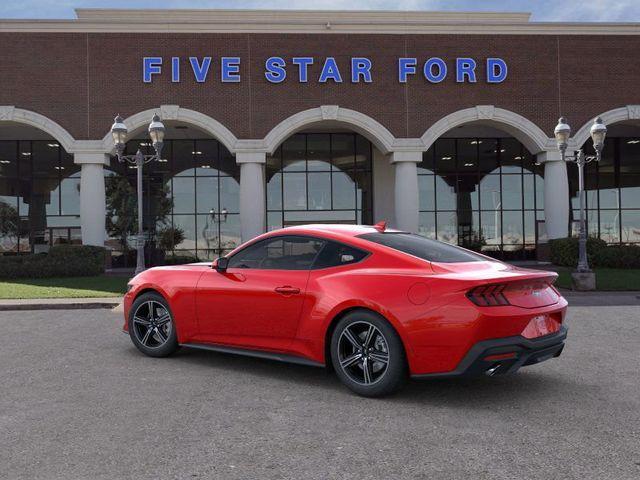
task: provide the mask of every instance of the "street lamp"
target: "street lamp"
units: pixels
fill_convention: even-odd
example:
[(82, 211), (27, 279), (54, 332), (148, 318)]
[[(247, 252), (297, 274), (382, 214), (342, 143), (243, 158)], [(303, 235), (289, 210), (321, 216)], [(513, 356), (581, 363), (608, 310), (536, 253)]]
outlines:
[(121, 116), (117, 115), (111, 128), (111, 132), (116, 150), (116, 154), (119, 162), (126, 162), (134, 165), (137, 170), (137, 196), (138, 218), (138, 231), (136, 239), (137, 261), (135, 275), (145, 270), (144, 249), (143, 220), (143, 194), (142, 173), (143, 165), (154, 160), (160, 160), (163, 144), (165, 132), (165, 127), (158, 115), (155, 113), (148, 128), (148, 132), (151, 139), (155, 152), (153, 155), (144, 155), (139, 148), (135, 155), (125, 155), (124, 153), (128, 130)]
[(581, 148), (575, 153), (567, 155), (566, 151), (568, 147), (571, 129), (564, 117), (562, 117), (555, 128), (554, 132), (558, 147), (561, 153), (563, 161), (570, 161), (576, 163), (578, 167), (579, 199), (580, 203), (579, 238), (579, 258), (576, 273), (591, 273), (588, 263), (586, 244), (587, 244), (587, 237), (585, 213), (584, 168), (585, 165), (593, 161), (599, 162), (600, 161), (607, 129), (600, 117), (596, 118), (590, 130), (591, 137), (596, 155), (586, 156)]

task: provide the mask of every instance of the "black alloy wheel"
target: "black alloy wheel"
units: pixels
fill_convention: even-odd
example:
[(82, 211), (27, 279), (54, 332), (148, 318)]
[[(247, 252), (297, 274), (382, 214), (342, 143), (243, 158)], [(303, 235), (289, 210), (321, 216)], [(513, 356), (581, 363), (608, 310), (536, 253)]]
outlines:
[(364, 396), (382, 396), (398, 390), (404, 382), (406, 377), (406, 358), (402, 343), (397, 333), (385, 319), (370, 311), (353, 311), (340, 320), (333, 333), (331, 344), (331, 351), (333, 366), (338, 376), (344, 384), (357, 393)]
[(173, 320), (169, 306), (165, 299), (157, 293), (145, 293), (136, 299), (132, 306), (128, 324), (130, 336), (135, 346), (144, 354), (156, 357), (163, 357), (175, 352), (178, 348), (177, 337)]

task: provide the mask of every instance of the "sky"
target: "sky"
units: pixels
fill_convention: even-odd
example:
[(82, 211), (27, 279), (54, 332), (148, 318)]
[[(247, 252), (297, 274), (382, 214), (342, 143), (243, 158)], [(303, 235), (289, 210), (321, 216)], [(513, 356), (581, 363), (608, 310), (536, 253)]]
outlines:
[(75, 18), (74, 8), (157, 8), (159, 3), (164, 8), (234, 8), (257, 9), (311, 9), (364, 10), (418, 10), (475, 11), (503, 11), (532, 12), (532, 21), (640, 22), (640, 0), (480, 0), (287, 0), (283, 1), (271, 0), (129, 0), (0, 0), (0, 18)]

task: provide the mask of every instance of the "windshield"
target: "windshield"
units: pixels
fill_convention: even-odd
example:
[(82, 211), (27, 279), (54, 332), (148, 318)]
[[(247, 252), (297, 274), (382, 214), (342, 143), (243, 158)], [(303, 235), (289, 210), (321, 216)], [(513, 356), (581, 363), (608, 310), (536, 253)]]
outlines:
[(358, 237), (375, 243), (383, 245), (408, 254), (433, 262), (452, 263), (466, 262), (487, 261), (485, 257), (452, 245), (422, 237), (418, 235), (406, 233), (389, 233), (371, 233), (360, 235)]

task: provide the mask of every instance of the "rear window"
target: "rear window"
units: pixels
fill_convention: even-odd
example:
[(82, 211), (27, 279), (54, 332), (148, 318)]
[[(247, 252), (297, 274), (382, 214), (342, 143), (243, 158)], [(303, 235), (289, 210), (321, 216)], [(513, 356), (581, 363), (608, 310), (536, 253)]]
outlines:
[(365, 258), (369, 253), (346, 245), (331, 241), (327, 241), (323, 248), (316, 258), (313, 268), (317, 269), (337, 266), (355, 263)]
[(418, 235), (406, 233), (390, 233), (371, 233), (360, 235), (358, 237), (375, 243), (383, 245), (408, 254), (433, 262), (452, 263), (482, 261), (487, 260), (481, 256), (452, 245), (422, 237)]

